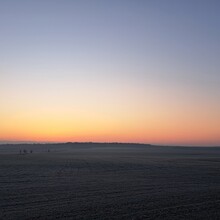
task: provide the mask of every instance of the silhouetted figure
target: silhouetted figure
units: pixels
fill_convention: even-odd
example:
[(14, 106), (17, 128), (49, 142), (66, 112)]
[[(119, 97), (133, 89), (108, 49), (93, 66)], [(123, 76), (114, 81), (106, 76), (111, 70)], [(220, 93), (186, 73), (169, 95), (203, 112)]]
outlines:
[(47, 152), (50, 152), (49, 148)]
[(33, 150), (30, 150), (30, 153), (33, 153)]
[(26, 154), (27, 152), (26, 148), (25, 150), (24, 148), (23, 153)]
[(22, 154), (22, 150), (20, 149), (19, 153), (20, 151), (20, 154)]

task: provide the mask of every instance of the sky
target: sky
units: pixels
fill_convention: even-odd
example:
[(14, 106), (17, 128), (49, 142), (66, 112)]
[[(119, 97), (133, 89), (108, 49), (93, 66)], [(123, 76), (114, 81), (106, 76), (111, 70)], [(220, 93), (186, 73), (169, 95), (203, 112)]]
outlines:
[(107, 142), (133, 142), (170, 145), (181, 145), (220, 146), (220, 6), (220, 1), (212, 0), (82, 0), (0, 0), (0, 142), (21, 141), (48, 142), (84, 141)]

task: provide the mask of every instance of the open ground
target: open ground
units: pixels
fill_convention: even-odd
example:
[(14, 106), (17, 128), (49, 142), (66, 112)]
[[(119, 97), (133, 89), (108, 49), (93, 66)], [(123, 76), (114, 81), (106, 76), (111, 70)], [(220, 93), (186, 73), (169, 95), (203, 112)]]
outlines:
[[(66, 144), (40, 144), (0, 145), (0, 219), (220, 219), (220, 148), (184, 147), (172, 147), (131, 144), (68, 143)], [(28, 153), (23, 153), (24, 148)]]

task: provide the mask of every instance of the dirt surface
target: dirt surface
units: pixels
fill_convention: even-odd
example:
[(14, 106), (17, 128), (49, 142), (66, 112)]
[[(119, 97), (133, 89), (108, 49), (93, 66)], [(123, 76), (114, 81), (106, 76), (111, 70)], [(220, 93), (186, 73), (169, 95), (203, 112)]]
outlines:
[[(38, 145), (0, 145), (0, 219), (102, 219), (220, 219), (220, 148), (200, 148), (166, 147), (125, 144), (70, 144)], [(23, 155), (23, 148), (29, 153)]]

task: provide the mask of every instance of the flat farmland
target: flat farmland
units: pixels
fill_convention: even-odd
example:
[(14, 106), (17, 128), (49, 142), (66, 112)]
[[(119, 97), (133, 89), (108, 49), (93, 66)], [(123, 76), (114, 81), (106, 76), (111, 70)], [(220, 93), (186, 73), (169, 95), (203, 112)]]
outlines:
[[(220, 148), (184, 147), (172, 147), (129, 144), (120, 144), (70, 143), (68, 144), (36, 144), (14, 145), (0, 145), (0, 219), (220, 219)], [(23, 154), (24, 148), (29, 153)]]

